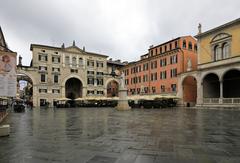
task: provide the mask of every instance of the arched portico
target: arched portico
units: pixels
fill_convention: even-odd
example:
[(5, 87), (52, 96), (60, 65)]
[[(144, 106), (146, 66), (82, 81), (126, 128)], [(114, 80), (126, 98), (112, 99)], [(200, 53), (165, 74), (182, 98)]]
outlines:
[(106, 83), (105, 87), (107, 91), (106, 95), (107, 93), (107, 97), (113, 97), (118, 96), (119, 87), (120, 85), (119, 86), (119, 81), (117, 79), (113, 78), (109, 78), (106, 82)]
[(195, 77), (193, 76), (187, 76), (183, 79), (182, 84), (182, 89), (183, 95), (182, 99), (185, 106), (194, 106), (196, 105), (197, 95), (197, 81)]

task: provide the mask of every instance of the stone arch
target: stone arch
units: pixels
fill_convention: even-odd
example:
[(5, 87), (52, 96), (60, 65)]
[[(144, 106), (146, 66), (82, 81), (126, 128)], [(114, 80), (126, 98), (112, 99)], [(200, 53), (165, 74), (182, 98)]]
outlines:
[(204, 76), (201, 81), (202, 81), (203, 91), (203, 97), (206, 98), (220, 98), (220, 79), (218, 74), (211, 72), (204, 75)]
[(69, 98), (73, 100), (77, 98), (78, 98), (82, 97), (83, 93), (83, 85), (80, 79), (73, 77), (72, 78), (68, 78), (68, 80), (66, 80), (64, 88), (65, 88), (65, 97)]
[(107, 97), (111, 97), (118, 96), (118, 93), (120, 84), (118, 80), (114, 78), (109, 78), (106, 82), (106, 87), (107, 93), (106, 91)]
[(38, 84), (37, 83), (34, 77), (32, 76), (34, 75), (30, 75), (32, 74), (24, 70), (21, 70), (17, 69), (17, 74), (23, 74), (27, 76), (32, 80), (32, 84), (34, 85)]
[(195, 106), (197, 101), (197, 77), (196, 79), (195, 75), (188, 75), (183, 77), (181, 82), (182, 90), (182, 96), (183, 104), (186, 106)]
[(62, 82), (61, 81), (63, 88), (65, 85), (67, 80), (71, 78), (76, 78), (80, 80), (84, 88), (86, 85), (86, 84), (83, 79), (79, 76), (77, 75), (72, 74), (68, 76), (63, 79)]
[(231, 68), (233, 69), (229, 69), (223, 73), (222, 77), (223, 91), (223, 98), (239, 98), (240, 96), (240, 90), (239, 86), (240, 80), (240, 70), (236, 68)]

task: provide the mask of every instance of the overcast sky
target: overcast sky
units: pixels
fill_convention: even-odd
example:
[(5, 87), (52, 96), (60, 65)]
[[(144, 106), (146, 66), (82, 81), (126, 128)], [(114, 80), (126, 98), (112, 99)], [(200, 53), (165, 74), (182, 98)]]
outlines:
[(41, 44), (53, 46), (60, 46), (64, 42), (66, 46), (70, 46), (75, 39), (77, 46), (81, 47), (85, 46), (87, 51), (101, 53), (109, 56), (114, 59), (118, 59), (130, 61), (138, 59), (141, 55), (146, 53), (150, 45), (156, 45), (177, 37), (187, 35), (196, 35), (198, 23), (202, 23), (202, 30), (205, 31), (233, 20), (240, 17), (240, 1), (236, 0), (143, 0), (2, 0), (0, 3), (0, 23), (7, 42), (11, 50), (15, 51), (23, 57), (23, 64), (29, 65), (31, 58), (30, 44)]

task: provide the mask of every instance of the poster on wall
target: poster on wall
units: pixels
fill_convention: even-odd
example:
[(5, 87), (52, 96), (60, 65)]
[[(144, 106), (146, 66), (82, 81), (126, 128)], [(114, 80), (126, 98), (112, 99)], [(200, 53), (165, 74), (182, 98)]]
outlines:
[(16, 54), (14, 53), (0, 53), (0, 96), (15, 97), (16, 95), (17, 80), (16, 77)]

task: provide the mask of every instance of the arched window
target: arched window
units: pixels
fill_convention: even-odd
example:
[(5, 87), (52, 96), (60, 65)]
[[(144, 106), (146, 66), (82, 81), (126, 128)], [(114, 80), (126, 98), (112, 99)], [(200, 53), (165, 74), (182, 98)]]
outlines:
[(225, 42), (222, 47), (222, 58), (224, 59), (229, 57), (229, 44)]
[(187, 41), (183, 40), (183, 47), (185, 50), (186, 46), (186, 42)]
[(189, 42), (188, 47), (189, 50), (192, 50), (192, 44), (193, 43)]
[(221, 59), (221, 47), (220, 49), (219, 45), (216, 45), (214, 48), (214, 60), (216, 61)]
[(70, 63), (69, 56), (66, 56), (65, 59), (65, 64), (68, 65)]
[(77, 66), (77, 62), (76, 57), (73, 57), (72, 60), (72, 66)]
[(195, 43), (194, 47), (194, 51), (197, 52), (197, 45)]
[(79, 58), (79, 65), (82, 66), (83, 66), (83, 59), (81, 58)]

